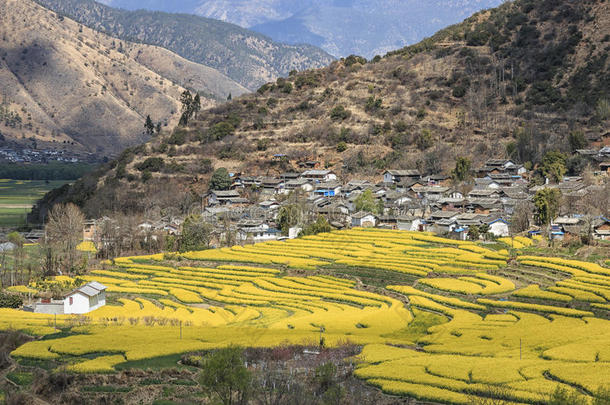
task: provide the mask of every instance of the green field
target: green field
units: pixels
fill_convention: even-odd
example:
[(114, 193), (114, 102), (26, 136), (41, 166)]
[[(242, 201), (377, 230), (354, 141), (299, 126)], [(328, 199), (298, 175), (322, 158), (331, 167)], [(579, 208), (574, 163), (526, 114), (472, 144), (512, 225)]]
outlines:
[(17, 227), (25, 224), (27, 214), (29, 213), (33, 204), (47, 192), (55, 188), (59, 187), (67, 182), (61, 180), (55, 181), (33, 180), (22, 180), (0, 179), (0, 226), (5, 227)]

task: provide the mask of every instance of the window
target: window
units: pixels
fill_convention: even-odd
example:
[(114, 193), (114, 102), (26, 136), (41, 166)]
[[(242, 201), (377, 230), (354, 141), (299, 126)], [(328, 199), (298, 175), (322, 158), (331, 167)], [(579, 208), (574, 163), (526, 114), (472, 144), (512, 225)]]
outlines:
[(73, 297), (69, 297), (69, 305), (73, 305)]

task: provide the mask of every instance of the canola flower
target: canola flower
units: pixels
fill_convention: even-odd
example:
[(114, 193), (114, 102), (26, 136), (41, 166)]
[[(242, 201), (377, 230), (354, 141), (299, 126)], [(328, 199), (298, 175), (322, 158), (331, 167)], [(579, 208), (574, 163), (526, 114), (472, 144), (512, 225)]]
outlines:
[[(70, 359), (69, 370), (80, 373), (111, 373), (119, 363), (234, 345), (268, 347), (286, 343), (317, 343), (321, 329), (326, 343), (332, 346), (348, 340), (364, 346), (356, 375), (390, 393), (446, 403), (470, 403), (473, 397), (486, 395), (499, 384), (512, 388), (510, 403), (532, 403), (553, 391), (558, 384), (591, 392), (608, 379), (610, 321), (593, 316), (609, 309), (610, 270), (597, 264), (564, 259), (520, 255), (517, 260), (523, 265), (537, 267), (537, 271), (569, 277), (543, 289), (536, 285), (524, 285), (504, 275), (509, 253), (505, 248), (497, 251), (477, 243), (444, 239), (433, 234), (375, 229), (352, 229), (309, 236), (289, 241), (184, 253), (182, 266), (168, 265), (163, 254), (118, 258), (104, 263), (105, 269), (91, 271), (84, 280), (96, 280), (108, 285), (109, 304), (84, 316), (58, 316), (58, 327), (71, 329), (72, 335), (28, 342), (13, 352), (11, 356), (59, 361)], [(18, 329), (42, 336), (56, 333), (53, 317), (13, 310), (0, 310), (0, 329)], [(419, 281), (413, 285), (393, 285), (375, 292), (365, 291), (357, 278), (341, 275), (362, 268), (406, 274)], [(431, 313), (444, 315), (445, 321), (422, 332), (412, 321)], [(573, 301), (587, 302), (592, 311), (571, 308)], [(417, 343), (423, 352), (403, 348)], [(481, 298), (501, 294), (507, 300)], [(515, 238), (523, 247), (532, 240)], [(57, 282), (74, 281), (70, 278), (59, 277)], [(182, 340), (177, 339), (182, 328)]]

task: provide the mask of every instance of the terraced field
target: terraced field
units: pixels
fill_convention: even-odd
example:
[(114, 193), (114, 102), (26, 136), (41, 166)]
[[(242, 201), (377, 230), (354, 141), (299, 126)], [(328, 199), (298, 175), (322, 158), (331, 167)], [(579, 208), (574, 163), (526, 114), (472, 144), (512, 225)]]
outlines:
[[(108, 286), (109, 304), (83, 317), (59, 316), (56, 323), (63, 333), (56, 336), (55, 320), (48, 316), (0, 309), (0, 329), (15, 328), (48, 338), (24, 344), (11, 354), (15, 359), (61, 362), (74, 372), (112, 372), (122, 363), (226, 346), (231, 343), (254, 347), (274, 346), (283, 342), (317, 344), (322, 339), (330, 347), (348, 341), (364, 346), (355, 375), (389, 393), (444, 403), (470, 403), (473, 397), (501, 397), (513, 403), (541, 403), (558, 385), (593, 397), (597, 389), (610, 381), (610, 269), (599, 264), (558, 258), (519, 255), (512, 240), (505, 241), (506, 249), (493, 250), (481, 244), (439, 238), (431, 234), (369, 229), (351, 229), (286, 241), (178, 254), (118, 258), (85, 276), (85, 280), (95, 280)], [(354, 275), (361, 272), (382, 282), (386, 275), (396, 275), (402, 283), (373, 288)], [(442, 315), (443, 322), (419, 330), (430, 313)], [(526, 238), (517, 241), (522, 248), (533, 242)]]

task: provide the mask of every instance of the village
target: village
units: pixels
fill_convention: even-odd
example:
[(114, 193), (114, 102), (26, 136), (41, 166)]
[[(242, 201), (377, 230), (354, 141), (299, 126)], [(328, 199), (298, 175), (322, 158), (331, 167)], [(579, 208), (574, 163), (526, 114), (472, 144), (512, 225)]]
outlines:
[[(607, 198), (607, 178), (610, 172), (610, 147), (606, 146), (597, 151), (580, 149), (577, 153), (591, 159), (599, 169), (595, 174), (599, 181), (592, 185), (581, 177), (563, 177), (560, 182), (533, 185), (530, 180), (531, 174), (529, 170), (509, 159), (489, 159), (484, 165), (473, 170), (473, 178), (467, 184), (455, 182), (451, 177), (443, 175), (424, 176), (416, 170), (385, 170), (377, 182), (355, 179), (343, 182), (333, 170), (318, 168), (319, 162), (308, 162), (304, 172), (285, 172), (278, 176), (268, 177), (230, 173), (231, 185), (227, 190), (210, 190), (201, 196), (200, 207), (194, 213), (213, 226), (210, 248), (225, 244), (244, 244), (296, 238), (302, 230), (301, 226), (284, 227), (278, 217), (283, 207), (299, 206), (300, 223), (311, 222), (322, 216), (333, 229), (368, 227), (431, 232), (455, 239), (494, 238), (527, 232), (531, 235), (548, 232), (547, 237), (558, 240), (578, 238), (586, 231), (596, 240), (610, 240), (610, 219), (591, 207)], [(548, 231), (537, 225), (531, 217), (533, 198), (537, 191), (547, 188), (558, 189), (561, 193), (562, 204)], [(185, 216), (167, 215), (160, 218), (146, 218), (136, 225), (138, 232), (151, 238), (159, 236), (180, 236)], [(102, 236), (101, 229), (120, 225), (115, 219), (105, 217), (86, 221), (83, 240), (93, 242), (98, 248), (108, 242), (108, 236)], [(33, 243), (43, 236), (43, 231), (32, 231), (24, 236)], [(517, 221), (511, 220), (516, 216), (525, 217)]]

